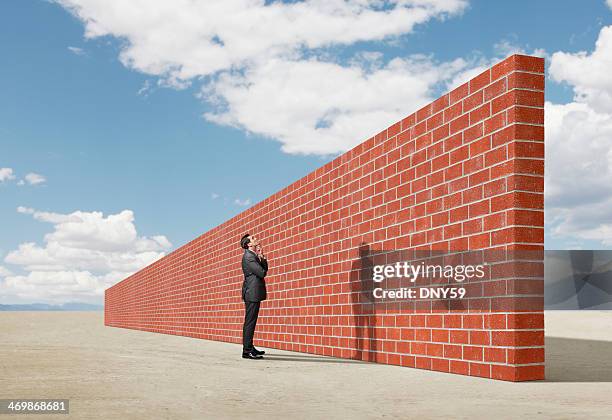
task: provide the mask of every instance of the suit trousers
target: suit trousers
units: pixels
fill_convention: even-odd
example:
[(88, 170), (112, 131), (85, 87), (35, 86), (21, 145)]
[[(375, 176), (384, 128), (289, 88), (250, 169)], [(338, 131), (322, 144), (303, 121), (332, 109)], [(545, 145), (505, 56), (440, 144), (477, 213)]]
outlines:
[(251, 352), (254, 348), (253, 343), (253, 338), (256, 325), (258, 317), (260, 306), (260, 302), (255, 302), (245, 301), (245, 317), (243, 327), (243, 353)]

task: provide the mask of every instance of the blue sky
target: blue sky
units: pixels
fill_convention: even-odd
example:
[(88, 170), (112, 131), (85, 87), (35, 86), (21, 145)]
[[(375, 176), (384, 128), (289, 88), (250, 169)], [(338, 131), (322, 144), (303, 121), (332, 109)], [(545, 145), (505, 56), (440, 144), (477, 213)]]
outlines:
[[(333, 157), (429, 101), (472, 74), (516, 51), (547, 56), (547, 99), (553, 124), (551, 144), (577, 144), (593, 141), (593, 147), (547, 156), (547, 175), (566, 174), (569, 178), (556, 177), (546, 204), (546, 249), (607, 249), (611, 247), (612, 221), (608, 219), (612, 157), (601, 160), (602, 151), (610, 150), (612, 82), (599, 68), (608, 68), (612, 54), (602, 31), (610, 25), (610, 8), (605, 1), (424, 1), (426, 9), (406, 8), (406, 13), (362, 22), (364, 28), (399, 27), (384, 40), (372, 29), (353, 33), (332, 19), (327, 33), (314, 27), (321, 19), (308, 22), (306, 10), (328, 17), (343, 13), (309, 3), (295, 11), (304, 25), (313, 24), (311, 33), (298, 31), (278, 46), (274, 40), (282, 39), (295, 22), (278, 28), (278, 34), (258, 33), (261, 38), (241, 37), (243, 43), (268, 42), (271, 47), (245, 54), (226, 28), (216, 39), (218, 49), (198, 46), (188, 28), (200, 25), (197, 16), (205, 7), (191, 11), (191, 17), (159, 8), (157, 1), (142, 2), (143, 13), (127, 11), (114, 15), (107, 10), (113, 1), (80, 0), (50, 1), (12, 0), (0, 2), (0, 118), (0, 205), (0, 303), (83, 301), (100, 303), (102, 290), (148, 262), (180, 246), (324, 164)], [(343, 107), (356, 100), (314, 89), (317, 106), (270, 104), (277, 93), (286, 103), (312, 100), (313, 89), (294, 89), (314, 82), (309, 72), (343, 80), (350, 76), (378, 101), (370, 109)], [(282, 2), (251, 1), (253, 15), (238, 2), (224, 2), (243, 11), (237, 19), (258, 22), (258, 12)], [(50, 272), (63, 274), (51, 278), (66, 288), (55, 294), (38, 280)], [(380, 14), (400, 9), (399, 3), (373, 4), (363, 10)], [(57, 252), (86, 242), (91, 254), (60, 256)], [(168, 13), (168, 27), (148, 29), (161, 12)], [(367, 69), (379, 79), (345, 72), (349, 69)], [(245, 180), (242, 169), (256, 167), (256, 180)], [(345, 125), (355, 122), (359, 131), (338, 135)], [(599, 182), (591, 190), (582, 187), (596, 173)], [(154, 37), (176, 37), (176, 47)], [(90, 266), (81, 261), (94, 255), (101, 260)], [(125, 252), (132, 265), (115, 264)], [(349, 15), (346, 19), (358, 27), (362, 18)], [(111, 223), (106, 217), (130, 210)], [(166, 2), (165, 8), (180, 8), (180, 2)], [(75, 211), (84, 216), (79, 222), (71, 221)], [(238, 73), (229, 72), (229, 64), (237, 64)], [(267, 118), (249, 118), (260, 110)], [(375, 80), (392, 80), (386, 88)], [(395, 74), (402, 89), (392, 86)], [(253, 82), (250, 92), (240, 83)], [(274, 74), (273, 82), (258, 76)]]

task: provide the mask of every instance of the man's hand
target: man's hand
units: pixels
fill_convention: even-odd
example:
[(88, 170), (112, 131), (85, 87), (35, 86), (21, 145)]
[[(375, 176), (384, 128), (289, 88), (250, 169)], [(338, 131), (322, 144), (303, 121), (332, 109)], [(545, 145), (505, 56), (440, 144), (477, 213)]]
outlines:
[(262, 259), (266, 259), (265, 255), (263, 253), (263, 249), (261, 245), (259, 243), (256, 247), (256, 252), (259, 258)]

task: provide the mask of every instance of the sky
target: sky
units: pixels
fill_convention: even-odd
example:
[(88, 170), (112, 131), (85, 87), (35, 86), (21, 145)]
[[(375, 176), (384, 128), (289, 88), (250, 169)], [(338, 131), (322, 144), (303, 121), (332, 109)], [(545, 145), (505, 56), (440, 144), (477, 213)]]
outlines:
[(612, 249), (612, 1), (360, 0), (263, 1), (259, 0), (187, 1), (133, 0), (7, 0), (0, 2), (0, 228), (0, 303), (69, 302), (102, 303), (105, 289), (300, 178), (512, 53), (542, 56), (546, 61), (545, 249)]

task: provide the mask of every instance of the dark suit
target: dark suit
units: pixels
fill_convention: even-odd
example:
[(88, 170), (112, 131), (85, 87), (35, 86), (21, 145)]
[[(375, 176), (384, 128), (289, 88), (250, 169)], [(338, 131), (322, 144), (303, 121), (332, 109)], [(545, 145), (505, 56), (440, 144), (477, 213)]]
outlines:
[(256, 253), (246, 248), (242, 260), (242, 268), (244, 275), (244, 280), (242, 288), (242, 299), (245, 303), (245, 316), (243, 328), (243, 353), (253, 351), (253, 338), (258, 316), (260, 306), (260, 302), (267, 298), (266, 287), (264, 278), (268, 270), (268, 264), (266, 259), (260, 260)]

